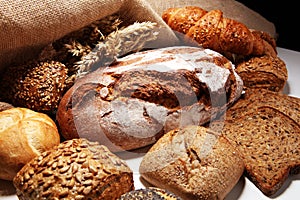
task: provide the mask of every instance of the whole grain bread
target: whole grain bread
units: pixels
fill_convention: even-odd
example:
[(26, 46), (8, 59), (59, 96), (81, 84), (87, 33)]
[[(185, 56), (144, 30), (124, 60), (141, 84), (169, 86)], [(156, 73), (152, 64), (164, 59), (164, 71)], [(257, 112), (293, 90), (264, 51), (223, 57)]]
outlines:
[(91, 200), (98, 199), (116, 200), (124, 193), (134, 190), (133, 173), (125, 161), (109, 151), (106, 147), (84, 139), (74, 139), (63, 142), (51, 149), (44, 152), (30, 161), (18, 172), (13, 181), (19, 199), (25, 200), (58, 199), (87, 199)]
[(245, 94), (232, 107), (227, 110), (224, 120), (216, 121), (210, 124), (210, 128), (221, 133), (231, 141), (242, 155), (245, 165), (245, 175), (267, 196), (275, 195), (285, 182), (289, 175), (295, 173), (299, 173), (300, 159), (300, 154), (299, 150), (300, 142), (300, 125), (299, 121), (300, 111), (300, 99), (283, 94), (274, 92), (267, 90), (247, 90)]
[(236, 63), (236, 72), (240, 75), (244, 82), (244, 87), (268, 89), (277, 92), (282, 91), (287, 81), (288, 77), (288, 73), (285, 62), (277, 56), (274, 57), (265, 55), (263, 56), (246, 58), (241, 61)]
[(238, 118), (245, 116), (250, 112), (252, 112), (259, 107), (270, 107), (279, 111), (291, 118), (297, 123), (300, 124), (300, 118), (299, 114), (300, 110), (300, 99), (296, 97), (286, 95), (286, 94), (276, 92), (265, 89), (247, 89), (240, 98), (231, 108), (227, 110), (226, 115), (226, 121), (233, 121)]
[(243, 173), (244, 169), (243, 161), (238, 152), (225, 137), (219, 135), (211, 130), (201, 126), (187, 126), (187, 127), (170, 131), (158, 140), (150, 149), (143, 158), (139, 170), (141, 177), (154, 186), (166, 189), (186, 200), (195, 199), (224, 199), (225, 197), (238, 181)]
[(142, 188), (134, 190), (132, 190), (122, 195), (121, 196), (118, 200), (143, 200), (141, 199), (150, 200), (182, 200), (181, 198), (170, 192), (161, 188), (153, 187), (148, 187), (146, 188)]

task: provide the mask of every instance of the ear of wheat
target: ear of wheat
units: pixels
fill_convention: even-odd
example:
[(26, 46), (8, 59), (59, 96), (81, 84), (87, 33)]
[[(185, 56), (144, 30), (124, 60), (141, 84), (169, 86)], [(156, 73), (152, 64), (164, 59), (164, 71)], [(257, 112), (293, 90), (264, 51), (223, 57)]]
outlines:
[(131, 52), (134, 52), (142, 50), (147, 42), (157, 39), (158, 32), (155, 28), (157, 24), (153, 22), (136, 22), (131, 25), (122, 28), (111, 33), (102, 41), (98, 43), (92, 51), (82, 57), (80, 61), (76, 62), (74, 66), (77, 71), (77, 78), (82, 76), (89, 72), (94, 70), (99, 67), (108, 65), (115, 61), (119, 57), (123, 56)]

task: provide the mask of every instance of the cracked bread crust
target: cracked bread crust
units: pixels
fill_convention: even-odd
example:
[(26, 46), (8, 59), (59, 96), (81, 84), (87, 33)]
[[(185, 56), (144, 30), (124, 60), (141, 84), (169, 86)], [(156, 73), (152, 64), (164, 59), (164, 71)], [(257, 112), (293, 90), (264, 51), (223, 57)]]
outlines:
[(166, 134), (155, 143), (145, 155), (140, 165), (139, 171), (143, 179), (144, 179), (154, 186), (166, 189), (185, 199), (224, 199), (225, 197), (238, 181), (242, 175), (244, 170), (244, 165), (241, 157), (234, 147), (225, 137), (221, 136), (209, 129), (199, 126), (188, 126), (184, 128), (172, 130)]
[(237, 99), (241, 94), (243, 82), (234, 70), (234, 65), (222, 55), (213, 51), (195, 47), (177, 46), (140, 52), (126, 56), (106, 68), (100, 68), (80, 79), (73, 86), (65, 95), (61, 101), (56, 116), (63, 137), (67, 139), (84, 137), (108, 146), (111, 151), (119, 151), (135, 149), (152, 144), (165, 133), (172, 129), (190, 124), (204, 124), (222, 112)]

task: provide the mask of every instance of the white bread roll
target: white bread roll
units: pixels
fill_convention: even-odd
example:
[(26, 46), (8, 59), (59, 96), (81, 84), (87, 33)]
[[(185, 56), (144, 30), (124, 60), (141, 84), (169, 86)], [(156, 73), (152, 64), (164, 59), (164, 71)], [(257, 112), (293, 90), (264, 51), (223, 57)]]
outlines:
[(12, 108), (7, 110), (0, 112), (0, 179), (8, 180), (12, 180), (18, 171), (28, 162), (36, 156), (45, 151), (60, 143), (60, 136), (56, 125), (52, 119), (48, 115), (33, 111), (29, 109), (25, 108)]

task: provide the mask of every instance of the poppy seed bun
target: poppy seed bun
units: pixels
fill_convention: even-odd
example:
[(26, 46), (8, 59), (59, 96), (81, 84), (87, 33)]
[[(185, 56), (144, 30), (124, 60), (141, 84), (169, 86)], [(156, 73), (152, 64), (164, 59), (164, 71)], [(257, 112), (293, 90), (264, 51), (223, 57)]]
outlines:
[(152, 187), (147, 187), (149, 188), (144, 188), (131, 191), (126, 193), (121, 196), (118, 200), (181, 200), (181, 198), (170, 192), (166, 190), (160, 188)]
[(60, 136), (57, 129), (56, 125), (52, 119), (45, 114), (36, 112), (26, 108), (11, 108), (0, 112), (0, 178), (7, 180), (12, 180), (15, 175), (25, 164), (38, 155), (39, 155), (44, 151), (50, 149), (55, 145), (59, 144), (60, 140)]
[(133, 173), (124, 161), (112, 153), (105, 147), (95, 142), (91, 142), (85, 139), (74, 139), (62, 142), (56, 147), (51, 150), (45, 152), (39, 156), (32, 160), (21, 169), (16, 176), (13, 181), (18, 197), (23, 200), (36, 199), (34, 200), (43, 199), (102, 199), (113, 200), (119, 198), (122, 194), (134, 189), (133, 180)]

